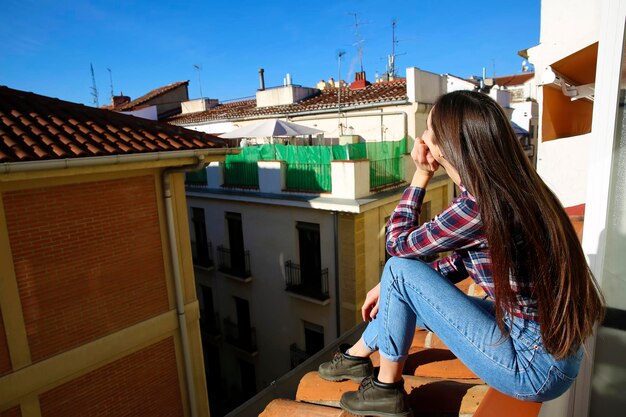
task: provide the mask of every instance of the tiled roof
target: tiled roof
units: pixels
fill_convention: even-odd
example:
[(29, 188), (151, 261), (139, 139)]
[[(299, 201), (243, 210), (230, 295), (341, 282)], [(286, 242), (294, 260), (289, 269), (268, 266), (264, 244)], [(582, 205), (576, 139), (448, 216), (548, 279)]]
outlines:
[(0, 163), (130, 154), (226, 147), (225, 141), (215, 136), (194, 131), (171, 125), (167, 123), (147, 120), (106, 110), (86, 106), (0, 86)]
[(170, 84), (169, 85), (157, 88), (138, 98), (131, 101), (115, 107), (114, 110), (119, 111), (127, 111), (134, 110), (151, 100), (169, 92), (181, 86), (187, 86), (189, 82), (188, 80), (184, 81), (181, 81)]
[[(285, 115), (311, 111), (316, 111), (337, 108), (339, 89), (330, 87), (322, 90), (317, 94), (293, 104), (263, 107), (257, 108), (255, 99), (239, 101), (220, 105), (205, 111), (169, 117), (168, 122), (180, 125), (214, 120), (233, 119), (243, 119), (256, 116)], [(398, 79), (393, 81), (375, 83), (354, 91), (347, 87), (341, 89), (341, 108), (347, 108), (370, 104), (382, 104), (406, 100), (406, 79)]]
[(519, 85), (523, 84), (534, 77), (534, 72), (529, 72), (525, 73), (512, 75), (507, 76), (497, 77), (493, 79), (495, 85), (504, 86), (512, 86)]

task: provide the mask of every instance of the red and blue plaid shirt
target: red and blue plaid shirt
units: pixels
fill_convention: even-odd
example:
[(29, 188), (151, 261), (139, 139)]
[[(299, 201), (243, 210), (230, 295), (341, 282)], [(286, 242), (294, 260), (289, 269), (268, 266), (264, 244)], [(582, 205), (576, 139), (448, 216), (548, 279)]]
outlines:
[[(388, 222), (386, 248), (390, 255), (399, 257), (414, 258), (451, 251), (451, 255), (431, 263), (431, 267), (450, 280), (455, 283), (470, 276), (486, 293), (490, 298), (495, 299), (492, 264), (478, 206), (476, 200), (462, 185), (461, 192), (444, 211), (428, 222), (420, 225), (419, 220), (425, 190), (418, 187), (407, 188)], [(511, 286), (516, 295), (516, 305), (512, 306), (512, 314), (521, 318), (539, 321), (535, 299), (528, 295), (533, 293), (530, 284), (519, 283), (511, 276)]]

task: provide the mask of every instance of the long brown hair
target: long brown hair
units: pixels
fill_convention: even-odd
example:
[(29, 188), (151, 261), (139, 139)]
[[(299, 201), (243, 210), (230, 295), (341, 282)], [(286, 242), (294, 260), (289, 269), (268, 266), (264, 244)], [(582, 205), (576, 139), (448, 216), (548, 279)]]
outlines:
[(558, 359), (573, 354), (592, 332), (594, 324), (603, 318), (604, 310), (602, 296), (588, 266), (574, 229), (559, 200), (535, 172), (502, 108), (489, 96), (476, 92), (458, 91), (441, 96), (434, 106), (431, 117), (434, 140), (441, 150), (445, 159), (459, 171), (462, 183), (477, 200), (492, 260), (497, 323), (505, 335), (504, 314), (510, 314), (516, 299), (509, 277), (516, 283), (528, 283), (532, 292), (530, 296), (536, 299), (544, 347)]

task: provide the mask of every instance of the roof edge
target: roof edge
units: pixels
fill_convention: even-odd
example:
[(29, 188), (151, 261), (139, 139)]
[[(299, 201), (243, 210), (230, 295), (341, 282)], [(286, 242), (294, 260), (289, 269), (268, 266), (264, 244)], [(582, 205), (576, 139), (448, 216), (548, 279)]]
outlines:
[[(208, 122), (213, 123), (233, 121), (253, 120), (277, 118), (288, 118), (307, 115), (316, 114), (337, 113), (338, 111), (337, 107), (314, 110), (308, 110), (296, 112), (267, 114), (233, 118), (209, 119), (195, 122), (179, 123), (175, 120), (167, 119), (167, 122), (175, 126), (184, 127), (206, 125)], [(366, 103), (352, 106), (348, 105), (341, 107), (342, 112), (345, 110), (360, 110), (378, 107), (384, 107), (410, 104), (407, 97), (406, 99), (375, 103)]]
[(13, 162), (0, 163), (0, 175), (5, 174), (48, 170), (115, 165), (142, 162), (153, 162), (191, 157), (203, 158), (210, 155), (220, 155), (237, 154), (242, 150), (237, 148), (214, 148), (210, 149), (205, 149), (174, 151), (167, 151), (137, 154), (131, 154), (98, 156), (79, 158), (72, 158), (37, 161)]

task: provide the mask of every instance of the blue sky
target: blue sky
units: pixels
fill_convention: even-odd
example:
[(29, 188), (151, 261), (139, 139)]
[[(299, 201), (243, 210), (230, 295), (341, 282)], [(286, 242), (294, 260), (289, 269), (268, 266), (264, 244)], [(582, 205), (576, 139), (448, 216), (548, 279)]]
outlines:
[[(354, 13), (358, 17), (364, 69), (368, 79), (385, 70), (386, 58), (392, 47), (391, 21), (396, 20), (396, 67), (403, 76), (405, 68), (412, 66), (437, 73), (449, 73), (463, 77), (481, 74), (484, 66), (488, 76), (520, 73), (522, 60), (516, 52), (539, 43), (540, 1), (485, 0), (478, 2), (447, 0), (384, 1), (352, 0), (323, 3), (314, 1), (189, 1), (45, 0), (2, 0), (0, 19), (0, 84), (92, 106), (90, 63), (94, 68), (100, 105), (110, 103), (111, 82), (110, 69), (115, 94), (123, 93), (135, 98), (155, 88), (182, 80), (190, 80), (190, 98), (202, 96), (225, 100), (254, 95), (259, 85), (258, 68), (265, 68), (266, 87), (281, 85), (286, 73), (290, 73), (294, 84), (313, 86), (321, 79), (338, 78), (337, 51), (345, 51), (341, 66), (342, 78), (350, 81), (360, 66), (356, 44)], [(202, 65), (199, 74), (194, 64)]]

